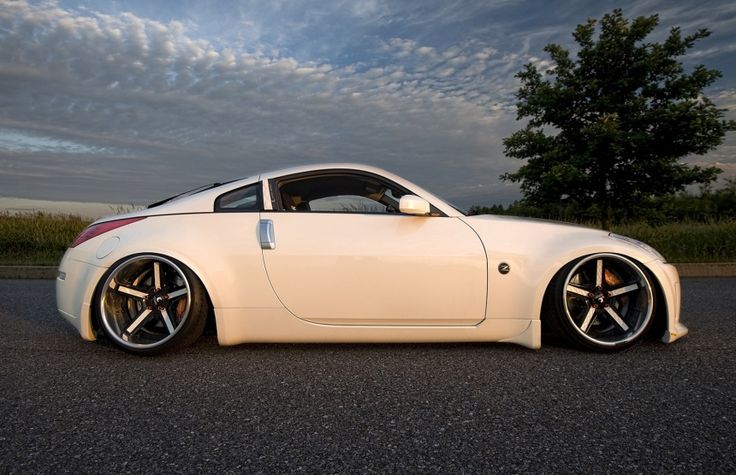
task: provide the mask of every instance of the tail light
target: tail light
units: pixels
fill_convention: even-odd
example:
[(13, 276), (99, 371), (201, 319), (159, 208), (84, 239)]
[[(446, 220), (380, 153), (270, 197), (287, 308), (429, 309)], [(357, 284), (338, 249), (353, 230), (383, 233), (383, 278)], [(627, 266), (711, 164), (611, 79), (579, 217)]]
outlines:
[(73, 248), (95, 237), (110, 231), (141, 220), (145, 217), (139, 217), (137, 218), (129, 218), (110, 221), (92, 225), (86, 228), (73, 242), (70, 247)]

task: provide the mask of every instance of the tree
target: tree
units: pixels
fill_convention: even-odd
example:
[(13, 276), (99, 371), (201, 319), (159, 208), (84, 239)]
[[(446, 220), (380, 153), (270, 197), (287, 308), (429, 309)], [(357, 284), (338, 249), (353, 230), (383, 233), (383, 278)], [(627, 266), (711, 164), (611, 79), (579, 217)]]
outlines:
[(561, 45), (549, 44), (543, 49), (550, 55), (552, 66), (544, 75), (530, 62), (516, 76), (522, 81), (517, 96), (517, 120), (528, 118), (527, 126), (504, 139), (505, 155), (527, 161), (517, 172), (501, 175), (502, 180), (519, 182), (525, 203), (543, 208), (549, 204), (575, 207), (583, 211), (595, 211), (603, 228), (608, 228), (611, 218), (633, 217), (637, 204), (652, 198), (683, 190), (689, 184), (710, 184), (721, 170), (715, 167), (689, 166), (680, 162), (681, 158), (691, 154), (702, 155), (721, 144), (727, 131), (736, 129), (736, 121), (723, 120), (725, 109), (718, 109), (701, 91), (722, 76), (720, 72), (699, 64), (688, 74), (679, 60), (697, 41), (711, 35), (705, 28), (683, 38), (679, 28), (673, 28), (663, 43), (644, 42), (658, 24), (658, 16), (638, 17), (629, 22), (617, 8), (600, 20), (600, 33), (596, 36), (596, 19), (590, 19), (575, 29), (573, 36), (579, 47), (576, 60)]

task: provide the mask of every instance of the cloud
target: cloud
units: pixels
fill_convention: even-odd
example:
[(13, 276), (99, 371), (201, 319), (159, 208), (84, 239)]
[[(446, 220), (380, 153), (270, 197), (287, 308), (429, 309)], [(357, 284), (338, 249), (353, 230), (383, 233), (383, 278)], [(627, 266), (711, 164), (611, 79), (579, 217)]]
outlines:
[[(498, 174), (517, 168), (520, 162), (503, 158), (501, 139), (516, 129), (514, 95), (519, 84), (513, 75), (528, 61), (541, 66), (548, 64), (541, 47), (548, 41), (569, 41), (571, 29), (583, 19), (568, 12), (576, 10), (575, 2), (563, 3), (547, 18), (540, 14), (514, 15), (518, 2), (369, 1), (319, 3), (295, 0), (288, 2), (243, 1), (226, 10), (207, 3), (174, 3), (162, 14), (151, 5), (149, 16), (118, 10), (116, 2), (71, 10), (56, 3), (3, 2), (0, 6), (0, 186), (4, 194), (63, 199), (86, 194), (95, 201), (146, 202), (201, 183), (301, 163), (340, 161), (364, 162), (390, 169), (442, 194), (461, 198), (464, 207), (474, 203), (472, 196), (516, 198), (516, 186), (498, 184)], [(556, 15), (569, 15), (564, 23)]]
[[(391, 60), (386, 66), (360, 70), (354, 65), (343, 66), (220, 49), (208, 41), (190, 37), (183, 23), (175, 21), (166, 23), (140, 18), (131, 13), (112, 15), (89, 11), (72, 11), (53, 4), (32, 5), (21, 1), (4, 5), (0, 21), (0, 82), (4, 106), (0, 113), (0, 127), (52, 143), (74, 143), (92, 150), (105, 150), (92, 161), (69, 157), (71, 150), (26, 150), (28, 156), (13, 154), (29, 166), (13, 168), (16, 180), (27, 181), (37, 177), (37, 171), (57, 168), (57, 180), (75, 181), (79, 170), (66, 164), (75, 160), (99, 172), (85, 175), (102, 179), (114, 168), (121, 188), (129, 187), (134, 194), (123, 201), (149, 200), (182, 187), (181, 180), (194, 183), (303, 162), (328, 161), (354, 161), (371, 163), (402, 172), (440, 191), (452, 191), (454, 184), (438, 179), (454, 162), (483, 164), (491, 182), (504, 167), (489, 160), (490, 151), (499, 147), (500, 139), (487, 131), (504, 116), (488, 106), (494, 99), (486, 84), (472, 84), (472, 78), (463, 90), (453, 86), (454, 77), (474, 64), (477, 72), (485, 70), (490, 48), (473, 48), (470, 55), (481, 54), (471, 63), (458, 47), (435, 54), (413, 41), (394, 37), (384, 47)], [(421, 73), (400, 63), (420, 55), (427, 69)], [(12, 189), (7, 172), (0, 182), (5, 190)], [(140, 171), (133, 176), (121, 175), (127, 169)], [(142, 190), (131, 184), (146, 183)], [(121, 161), (131, 167), (115, 166)]]

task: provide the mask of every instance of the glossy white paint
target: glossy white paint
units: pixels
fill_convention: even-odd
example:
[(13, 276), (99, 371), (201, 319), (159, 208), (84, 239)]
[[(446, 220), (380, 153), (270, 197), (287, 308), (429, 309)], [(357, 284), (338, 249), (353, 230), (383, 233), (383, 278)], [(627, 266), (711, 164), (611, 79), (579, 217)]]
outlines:
[[(144, 216), (148, 218), (96, 237), (67, 252), (59, 268), (67, 277), (57, 280), (57, 306), (85, 339), (95, 339), (90, 311), (96, 286), (111, 265), (136, 253), (159, 254), (181, 261), (202, 280), (215, 310), (219, 343), (228, 345), (249, 342), (507, 341), (537, 349), (541, 344), (540, 320), (543, 294), (556, 273), (567, 263), (587, 254), (602, 252), (623, 254), (643, 264), (655, 278), (663, 293), (667, 322), (663, 341), (670, 343), (688, 332), (679, 321), (680, 295), (678, 272), (644, 249), (597, 230), (540, 221), (491, 216), (466, 217), (434, 195), (401, 178), (379, 169), (351, 164), (327, 164), (271, 172), (238, 181), (154, 208), (113, 218)], [(358, 170), (383, 176), (403, 186), (444, 213), (445, 217), (389, 215), (272, 212), (268, 179), (321, 169)], [(265, 212), (213, 213), (213, 202), (220, 194), (262, 180)], [(273, 220), (275, 249), (261, 249), (259, 220)], [(511, 270), (505, 275), (497, 271), (500, 263), (508, 264)]]
[(75, 258), (67, 251), (61, 263), (59, 270), (65, 274), (64, 280), (59, 276), (56, 281), (56, 293), (57, 307), (60, 313), (80, 334), (84, 340), (94, 340), (95, 336), (93, 331), (90, 304), (95, 287), (107, 269)]
[(263, 256), (270, 281), (280, 300), (295, 316), (315, 323), (425, 325), (472, 325), (484, 320), (486, 304), (486, 258), (482, 243), (473, 230), (458, 218), (421, 217), (396, 214), (312, 213), (289, 213), (263, 212), (262, 218), (272, 220), (276, 239), (275, 249), (264, 250)]
[(400, 198), (400, 203), (399, 208), (402, 214), (417, 215), (424, 216), (430, 214), (430, 206), (427, 201), (414, 195), (405, 195)]
[(287, 309), (260, 309), (249, 312), (246, 319), (239, 309), (216, 309), (218, 340), (221, 345), (232, 345), (249, 342), (316, 343), (350, 343), (447, 342), (499, 342), (514, 343), (537, 350), (541, 345), (541, 329), (540, 320), (501, 319), (493, 321), (485, 321), (478, 325), (450, 326), (435, 325), (430, 326), (378, 325), (332, 325), (318, 324), (295, 318)]

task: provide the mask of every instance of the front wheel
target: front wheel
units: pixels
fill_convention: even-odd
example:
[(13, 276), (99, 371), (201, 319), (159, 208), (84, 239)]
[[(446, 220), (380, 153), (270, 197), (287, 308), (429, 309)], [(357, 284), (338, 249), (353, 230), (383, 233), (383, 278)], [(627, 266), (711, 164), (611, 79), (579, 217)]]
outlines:
[(557, 274), (550, 299), (553, 307), (551, 326), (572, 344), (599, 351), (614, 351), (626, 348), (641, 340), (653, 323), (655, 311), (656, 297), (651, 280), (646, 271), (637, 262), (620, 255), (607, 253), (590, 255), (568, 264)]
[(207, 315), (207, 301), (203, 285), (192, 271), (177, 261), (157, 255), (137, 255), (117, 263), (110, 269), (98, 291), (97, 303), (100, 326), (111, 341), (125, 351), (138, 354), (154, 354), (193, 343), (203, 332)]

